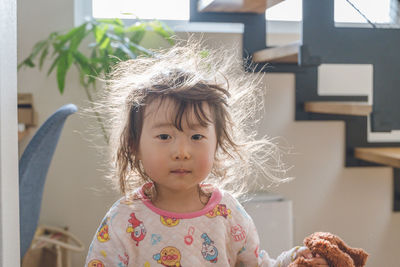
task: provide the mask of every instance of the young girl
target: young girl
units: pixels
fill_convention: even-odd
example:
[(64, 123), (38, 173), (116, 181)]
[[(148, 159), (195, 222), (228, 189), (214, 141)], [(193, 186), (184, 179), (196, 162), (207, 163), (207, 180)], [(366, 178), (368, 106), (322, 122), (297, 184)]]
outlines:
[(199, 44), (188, 44), (182, 47), (177, 46), (165, 52), (159, 52), (155, 58), (141, 58), (120, 63), (113, 72), (111, 79), (107, 81), (109, 94), (103, 112), (109, 115), (112, 133), (111, 147), (115, 169), (113, 176), (124, 196), (113, 205), (104, 218), (97, 231), (88, 252), (86, 266), (94, 267), (105, 266), (175, 266), (287, 266), (300, 255), (306, 257), (313, 266), (329, 266), (323, 258), (312, 256), (308, 249), (297, 247), (283, 253), (275, 260), (259, 247), (259, 238), (252, 220), (235, 197), (244, 195), (260, 177), (276, 183), (287, 180), (279, 178), (284, 171), (273, 143), (266, 138), (255, 139), (255, 116), (263, 105), (263, 94), (259, 86), (261, 75), (245, 74), (229, 52), (201, 50)]

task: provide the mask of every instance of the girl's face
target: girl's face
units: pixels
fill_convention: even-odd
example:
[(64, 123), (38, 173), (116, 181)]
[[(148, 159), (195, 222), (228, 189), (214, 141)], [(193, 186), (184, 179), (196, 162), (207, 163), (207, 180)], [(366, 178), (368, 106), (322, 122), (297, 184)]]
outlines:
[[(163, 192), (175, 193), (197, 189), (197, 185), (205, 179), (211, 171), (214, 161), (217, 141), (214, 123), (210, 123), (207, 127), (200, 126), (193, 110), (187, 110), (188, 114), (183, 114), (182, 121), (182, 126), (183, 132), (179, 131), (172, 123), (175, 119), (174, 108), (174, 102), (167, 98), (161, 102), (160, 99), (156, 99), (146, 106), (142, 131), (137, 156), (142, 162), (145, 172), (157, 186), (157, 190), (163, 190)], [(208, 104), (204, 102), (202, 107), (208, 118), (212, 118)], [(199, 125), (194, 129), (190, 129), (186, 121), (186, 115), (190, 125), (195, 124)]]

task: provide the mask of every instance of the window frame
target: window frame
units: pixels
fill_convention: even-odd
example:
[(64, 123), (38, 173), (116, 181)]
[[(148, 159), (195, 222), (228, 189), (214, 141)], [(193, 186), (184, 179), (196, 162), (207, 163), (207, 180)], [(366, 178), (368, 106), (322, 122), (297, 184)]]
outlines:
[[(242, 23), (204, 23), (192, 22), (181, 20), (161, 20), (176, 32), (196, 32), (219, 33), (243, 33), (244, 28)], [(302, 21), (296, 21), (266, 20), (267, 26), (266, 28), (268, 33), (295, 34), (301, 34)], [(92, 18), (92, 0), (74, 0), (74, 26), (81, 25), (85, 20), (85, 18)], [(365, 28), (372, 28), (372, 26), (366, 22), (360, 23), (339, 22), (335, 22), (335, 27)], [(398, 27), (398, 26), (386, 23), (376, 23), (381, 27), (389, 28)], [(122, 19), (126, 25), (132, 25), (138, 21), (134, 19)], [(141, 21), (151, 21), (145, 19)]]
[[(180, 20), (162, 20), (176, 32), (198, 32), (221, 33), (243, 33), (244, 28), (243, 24), (239, 23), (202, 23), (192, 22)], [(300, 34), (301, 30), (301, 21), (285, 21), (267, 20), (267, 29), (269, 33), (285, 33)], [(81, 25), (85, 20), (85, 18), (92, 18), (92, 0), (74, 0), (74, 26)], [(134, 19), (122, 19), (126, 25), (132, 25), (138, 21)], [(142, 21), (151, 21), (145, 19)]]

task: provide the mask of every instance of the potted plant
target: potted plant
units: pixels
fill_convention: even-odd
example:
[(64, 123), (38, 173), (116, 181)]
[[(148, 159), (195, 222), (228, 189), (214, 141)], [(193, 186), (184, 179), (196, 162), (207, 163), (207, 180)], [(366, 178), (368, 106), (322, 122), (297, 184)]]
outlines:
[[(165, 23), (155, 20), (148, 22), (140, 21), (130, 26), (125, 26), (122, 20), (118, 19), (91, 19), (78, 26), (71, 29), (67, 33), (57, 32), (52, 32), (47, 38), (36, 43), (33, 48), (31, 54), (18, 64), (18, 69), (24, 66), (33, 68), (38, 66), (41, 71), (44, 62), (48, 57), (53, 61), (47, 73), (49, 76), (56, 68), (56, 75), (59, 92), (63, 94), (66, 80), (66, 76), (72, 65), (76, 67), (79, 73), (80, 83), (84, 89), (90, 102), (93, 103), (93, 93), (96, 92), (96, 77), (101, 76), (107, 78), (113, 66), (119, 61), (134, 58), (140, 55), (149, 56), (153, 56), (153, 52), (140, 45), (145, 34), (150, 31), (155, 33), (172, 44), (175, 43), (171, 37), (174, 33)], [(108, 137), (99, 114), (95, 113), (99, 122), (107, 143)], [(88, 47), (83, 48), (80, 46), (83, 41), (91, 36), (93, 37), (93, 42), (89, 43)]]

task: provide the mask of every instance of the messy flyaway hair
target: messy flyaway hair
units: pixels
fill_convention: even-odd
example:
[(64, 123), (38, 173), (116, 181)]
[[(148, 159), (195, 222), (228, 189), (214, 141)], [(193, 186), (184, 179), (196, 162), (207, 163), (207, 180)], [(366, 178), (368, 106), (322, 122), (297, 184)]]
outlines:
[[(182, 130), (182, 119), (188, 111), (193, 111), (200, 124), (205, 126), (210, 122), (214, 122), (217, 139), (216, 158), (211, 172), (204, 182), (214, 184), (236, 196), (242, 196), (255, 183), (265, 179), (274, 184), (290, 180), (284, 175), (287, 169), (282, 163), (278, 146), (267, 137), (257, 138), (255, 129), (264, 106), (264, 88), (261, 83), (262, 73), (245, 73), (241, 62), (230, 49), (205, 49), (199, 41), (191, 41), (181, 42), (169, 49), (156, 51), (156, 57), (145, 57), (124, 61), (116, 65), (107, 81), (106, 95), (100, 105), (102, 113), (109, 119), (105, 124), (110, 132), (110, 149), (113, 166), (110, 176), (116, 187), (124, 194), (129, 195), (136, 189), (150, 180), (136, 156), (140, 140), (146, 106), (156, 99), (170, 98), (175, 104), (175, 119), (173, 123), (177, 129)], [(210, 108), (212, 118), (207, 118), (202, 107), (202, 102), (207, 102)]]

